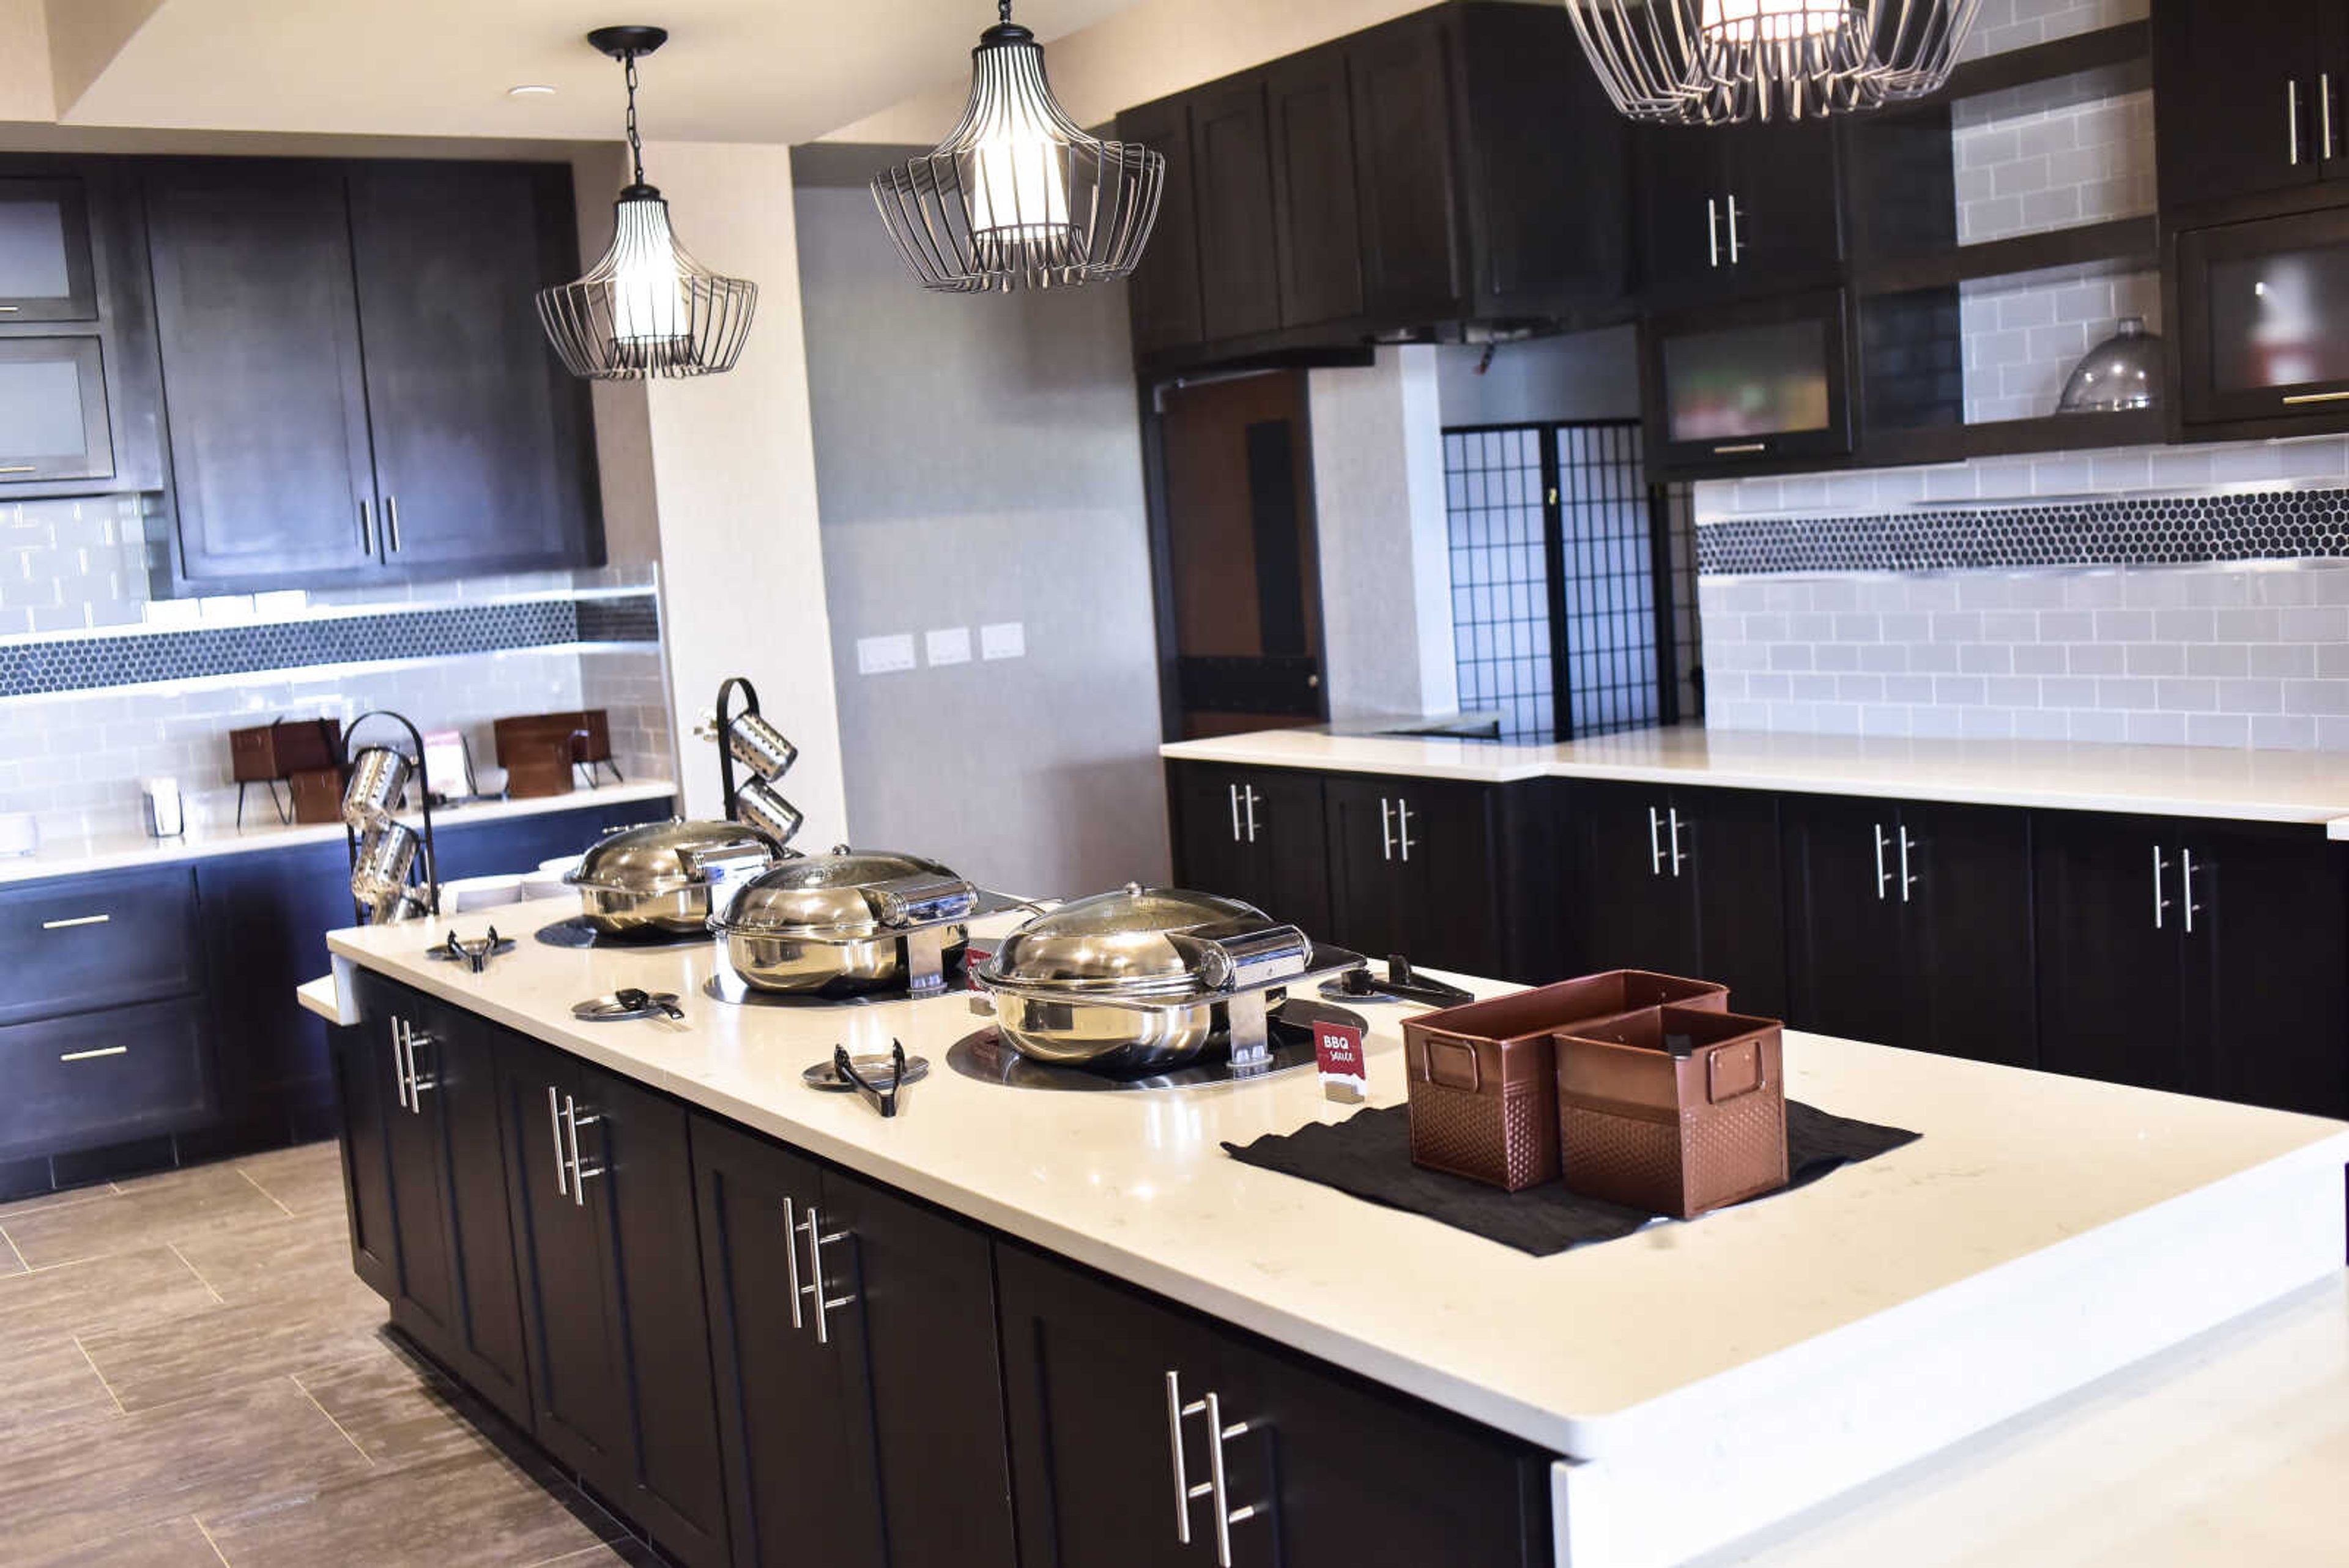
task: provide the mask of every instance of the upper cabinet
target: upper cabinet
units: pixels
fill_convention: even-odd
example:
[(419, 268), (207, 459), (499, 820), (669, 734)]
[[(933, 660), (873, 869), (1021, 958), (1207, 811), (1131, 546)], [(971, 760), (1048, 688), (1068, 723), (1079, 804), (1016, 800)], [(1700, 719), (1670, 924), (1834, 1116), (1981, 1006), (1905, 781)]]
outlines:
[(1145, 359), (1174, 365), (1352, 345), (1473, 321), (1593, 323), (1629, 316), (1623, 213), (1628, 130), (1607, 104), (1568, 26), (1548, 7), (1474, 3), (1439, 6), (1120, 116), (1119, 134), (1169, 153), (1168, 182), (1158, 227), (1132, 288), (1135, 343)]
[(1643, 282), (1651, 301), (1674, 303), (1743, 297), (1837, 282), (1846, 252), (1838, 192), (1840, 140), (1832, 123), (1811, 121), (1713, 128), (1647, 128), (1638, 136), (1639, 213)]
[(542, 342), (530, 302), (534, 290), (577, 269), (568, 171), (554, 165), (339, 163), (237, 160), (154, 163), (144, 179), (178, 521), (172, 582), (186, 593), (357, 583), (590, 564), (602, 558), (592, 433), (585, 394)]
[(0, 175), (0, 322), (96, 322), (98, 315), (85, 181), (74, 176)]
[(2296, 192), (2349, 174), (2349, 6), (2301, 0), (2161, 0), (2153, 8), (2160, 193), (2165, 213), (2173, 215), (2231, 200)]

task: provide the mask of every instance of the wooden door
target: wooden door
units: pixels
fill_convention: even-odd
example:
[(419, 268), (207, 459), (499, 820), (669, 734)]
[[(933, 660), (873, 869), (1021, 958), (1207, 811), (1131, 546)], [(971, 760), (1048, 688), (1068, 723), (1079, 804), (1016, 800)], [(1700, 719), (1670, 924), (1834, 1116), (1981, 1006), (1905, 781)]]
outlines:
[(1634, 968), (1698, 978), (1719, 979), (1700, 973), (1693, 880), (1672, 875), (1667, 832), (1668, 791), (1640, 784), (1577, 783), (1568, 794), (1572, 924), (1570, 972)]
[(630, 1461), (626, 1488), (616, 1499), (666, 1554), (690, 1568), (714, 1568), (729, 1560), (724, 1477), (686, 1110), (626, 1079), (581, 1064), (577, 1070), (580, 1174), (587, 1184), (588, 1207), (605, 1226), (605, 1294), (617, 1336), (617, 1370), (633, 1397), (633, 1443), (623, 1451)]
[(567, 176), (533, 165), (384, 162), (354, 166), (351, 213), (378, 488), (383, 497), (384, 561), (394, 567), (442, 572), (454, 566), (487, 569), (585, 564), (594, 558), (592, 441), (580, 391), (549, 349), (530, 303), (535, 290), (570, 276), (577, 255)]
[(2005, 808), (1914, 803), (1901, 806), (1898, 832), (1903, 836), (1889, 863), (1898, 879), (1906, 874), (1902, 913), (1907, 958), (1903, 967), (1905, 1024), (1898, 1043), (1943, 1054), (2025, 1067), (2038, 1066), (2036, 971), (2033, 933), (2031, 821), (2027, 812)]
[(1325, 822), (1330, 899), (1330, 940), (1340, 946), (1374, 956), (1399, 954), (1433, 963), (1434, 960), (1411, 949), (1412, 926), (1404, 912), (1404, 868), (1399, 859), (1395, 806), (1399, 793), (1396, 781), (1367, 775), (1330, 775), (1324, 779)]
[(2349, 1116), (2349, 987), (2342, 960), (2349, 951), (2349, 892), (2344, 892), (2344, 852), (2314, 830), (2179, 824), (2179, 898), (2194, 922), (2190, 933), (2181, 928), (2188, 980), (2188, 1087), (2216, 1097), (2339, 1118)]
[(2039, 813), (2033, 823), (2033, 874), (2041, 1065), (2050, 1071), (2176, 1092), (2187, 1088), (2181, 1011), (2182, 914), (2177, 903), (2179, 886), (2178, 822), (2072, 812)]
[(1204, 338), (1212, 342), (1272, 331), (1281, 326), (1278, 251), (1275, 237), (1270, 148), (1263, 78), (1252, 76), (1233, 86), (1200, 93), (1189, 99)]
[[(822, 1235), (841, 1238), (819, 1248), (826, 1300), (845, 1299), (843, 1306), (825, 1309), (831, 1353), (845, 1369), (847, 1424), (837, 1438), (851, 1454), (874, 1456), (890, 1568), (1015, 1568), (1017, 1561), (991, 1245), (983, 1230), (836, 1169), (823, 1173)], [(858, 1559), (826, 1554), (815, 1560), (849, 1566)]]
[[(1782, 806), (1788, 1002), (1787, 1021), (1804, 1030), (1888, 1045), (1909, 1046), (1919, 1027), (1906, 971), (1909, 918), (1898, 869), (1900, 808), (1897, 803), (1793, 795)], [(1748, 1012), (1743, 998), (1733, 992), (1732, 1006)]]
[(1452, 39), (1438, 19), (1414, 18), (1363, 35), (1350, 42), (1347, 63), (1350, 82), (1364, 309), (1375, 322), (1413, 325), (1455, 318), (1464, 313), (1465, 281), (1460, 225), (1457, 157), (1452, 129)]
[(996, 1252), (1009, 1432), (1022, 1568), (1194, 1568), (1215, 1560), (1214, 1532), (1205, 1499), (1189, 1499), (1186, 1488), (1211, 1476), (1205, 1420), (1185, 1408), (1212, 1390), (1217, 1369), (1213, 1341), (1197, 1322), (1121, 1288), (1010, 1244), (998, 1243)]
[[(2327, 38), (2323, 13), (2339, 7), (2294, 0), (2164, 0), (2153, 7), (2155, 82), (2160, 110), (2158, 126), (2160, 196), (2165, 210), (2308, 185), (2322, 177), (2325, 161), (2321, 50)], [(2346, 84), (2334, 66), (2331, 115), (2336, 149), (2349, 128), (2349, 108), (2340, 97)]]
[(1697, 930), (1697, 975), (1730, 986), (1732, 1007), (1744, 1012), (1784, 1018), (1787, 1002), (1783, 864), (1776, 796), (1753, 790), (1675, 791), (1667, 804), (1667, 850), (1678, 849), (1681, 876), (1694, 878), (1694, 919)]
[(1346, 57), (1333, 47), (1288, 57), (1267, 71), (1265, 90), (1272, 160), (1280, 326), (1294, 327), (1358, 317), (1363, 310), (1364, 292), (1352, 116)]
[(1839, 192), (1837, 131), (1834, 121), (1808, 120), (1797, 123), (1745, 124), (1712, 132), (1725, 139), (1730, 177), (1723, 212), (1723, 235), (1732, 283), (1739, 292), (1751, 294), (1794, 284), (1831, 281), (1844, 256)]
[(258, 161), (157, 164), (145, 179), (146, 202), (182, 572), (190, 581), (218, 587), (270, 585), (349, 575), (377, 559), (380, 541), (344, 174), (330, 164)]
[(1433, 967), (1482, 975), (1499, 974), (1510, 967), (1502, 957), (1496, 929), (1500, 846), (1494, 821), (1494, 789), (1488, 785), (1415, 780), (1393, 780), (1395, 875), (1402, 946), (1376, 951), (1374, 957), (1392, 951)]
[(1135, 348), (1143, 353), (1199, 343), (1202, 334), (1200, 275), (1196, 212), (1196, 178), (1192, 160), (1189, 119), (1181, 99), (1164, 101), (1119, 115), (1117, 131), (1122, 140), (1143, 144), (1165, 158), (1165, 171), (1159, 209), (1151, 238), (1129, 286), (1128, 301)]
[(399, 1294), (398, 1264), (389, 1159), (388, 1120), (395, 1108), (394, 1069), (388, 1038), (383, 1030), (365, 1024), (327, 1029), (337, 1093), (347, 1220), (355, 1273), (388, 1303)]
[(849, 1403), (862, 1393), (860, 1369), (845, 1339), (820, 1343), (804, 1284), (811, 1279), (804, 1229), (812, 1209), (821, 1214), (824, 1178), (813, 1161), (710, 1118), (695, 1117), (690, 1132), (708, 1321), (719, 1401), (724, 1471), (729, 1490), (734, 1563), (747, 1568), (792, 1568), (813, 1563), (867, 1568), (885, 1561), (877, 1482), (870, 1449), (851, 1449)]

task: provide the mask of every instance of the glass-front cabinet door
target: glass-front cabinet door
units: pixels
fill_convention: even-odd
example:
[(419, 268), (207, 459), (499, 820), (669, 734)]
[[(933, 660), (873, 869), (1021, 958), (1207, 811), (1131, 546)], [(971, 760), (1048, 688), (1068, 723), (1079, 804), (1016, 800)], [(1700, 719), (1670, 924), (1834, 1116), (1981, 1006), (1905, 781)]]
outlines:
[(93, 336), (51, 337), (0, 336), (0, 494), (8, 484), (110, 478), (114, 471), (100, 339)]
[(2182, 413), (2189, 426), (2261, 421), (2303, 421), (2321, 416), (2349, 423), (2349, 211), (2336, 210), (2188, 232), (2178, 241), (2179, 357)]
[(80, 180), (71, 178), (0, 177), (0, 324), (96, 321), (98, 314), (91, 258), (86, 192)]

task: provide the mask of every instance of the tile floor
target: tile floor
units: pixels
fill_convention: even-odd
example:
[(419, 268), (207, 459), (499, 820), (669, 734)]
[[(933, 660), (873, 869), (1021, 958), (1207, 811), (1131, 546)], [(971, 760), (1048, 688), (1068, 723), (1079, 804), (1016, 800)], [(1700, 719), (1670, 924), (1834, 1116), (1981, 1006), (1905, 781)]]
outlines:
[(351, 1273), (337, 1147), (323, 1144), (0, 1206), (0, 1562), (15, 1568), (534, 1568), (657, 1563), (657, 1560), (494, 1415), (429, 1368), (385, 1332), (386, 1306)]

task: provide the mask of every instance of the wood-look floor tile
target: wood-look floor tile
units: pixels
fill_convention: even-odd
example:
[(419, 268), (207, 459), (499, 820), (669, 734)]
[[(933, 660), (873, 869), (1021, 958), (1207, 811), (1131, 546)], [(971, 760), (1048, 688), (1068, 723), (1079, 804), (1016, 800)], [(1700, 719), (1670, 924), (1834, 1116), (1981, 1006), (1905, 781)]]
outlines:
[(42, 1210), (105, 1199), (118, 1195), (113, 1183), (102, 1183), (25, 1198), (0, 1204), (0, 1225), (5, 1225), (13, 1220)]
[(174, 1242), (186, 1263), (227, 1303), (270, 1302), (299, 1310), (341, 1309), (379, 1321), (385, 1314), (384, 1303), (355, 1275), (347, 1220), (338, 1209), (336, 1212), (305, 1214), (284, 1222), (230, 1228)]
[(323, 1563), (362, 1563), (377, 1568), (450, 1568), (450, 1564), (533, 1564), (586, 1551), (600, 1544), (610, 1522), (568, 1487), (569, 1499), (546, 1489), (522, 1468), (495, 1451), (441, 1459), (406, 1468), (343, 1478), (301, 1501), (199, 1513), (222, 1553), (234, 1568), (315, 1568)]
[(200, 1168), (119, 1184), (119, 1191), (88, 1202), (47, 1207), (1, 1222), (23, 1260), (36, 1271), (52, 1265), (150, 1248), (240, 1227), (286, 1223), (286, 1209), (229, 1165)]
[(87, 1542), (28, 1558), (10, 1554), (5, 1560), (18, 1568), (222, 1568), (222, 1561), (201, 1526), (191, 1515), (166, 1520), (100, 1540)]
[(667, 1568), (667, 1561), (644, 1543), (632, 1538), (626, 1538), (538, 1563), (529, 1564), (524, 1568)]
[[(119, 1419), (121, 1411), (96, 1369), (70, 1334), (60, 1333), (42, 1340), (24, 1340), (0, 1352), (0, 1465), (5, 1464), (10, 1444), (29, 1435), (82, 1422)], [(5, 1525), (0, 1525), (0, 1557), (5, 1557)]]
[(265, 1153), (235, 1160), (236, 1169), (296, 1215), (321, 1212), (343, 1213), (347, 1200), (339, 1143), (329, 1141)]
[[(216, 1511), (234, 1509), (253, 1513), (285, 1507), (373, 1469), (288, 1377), (280, 1377), (212, 1398), (69, 1427), (9, 1442), (0, 1469), (0, 1544), (11, 1558), (37, 1556), (191, 1513), (204, 1520)], [(365, 1562), (366, 1557), (324, 1552), (313, 1562)]]
[(378, 1354), (381, 1315), (361, 1315), (348, 1301), (293, 1307), (271, 1301), (222, 1304), (140, 1327), (80, 1336), (83, 1347), (125, 1410), (137, 1412), (222, 1394), (274, 1376), (306, 1376)]
[(220, 1300), (167, 1244), (93, 1260), (38, 1269), (27, 1273), (0, 1277), (0, 1355), (16, 1346), (41, 1343), (73, 1334), (97, 1334), (151, 1324), (217, 1307)]
[(394, 1468), (498, 1451), (501, 1445), (488, 1434), (504, 1435), (501, 1417), (434, 1369), (387, 1343), (383, 1354), (301, 1378), (301, 1385), (362, 1451), (382, 1467)]

